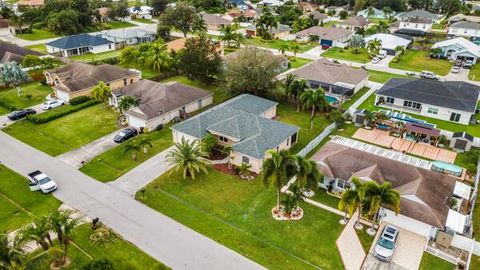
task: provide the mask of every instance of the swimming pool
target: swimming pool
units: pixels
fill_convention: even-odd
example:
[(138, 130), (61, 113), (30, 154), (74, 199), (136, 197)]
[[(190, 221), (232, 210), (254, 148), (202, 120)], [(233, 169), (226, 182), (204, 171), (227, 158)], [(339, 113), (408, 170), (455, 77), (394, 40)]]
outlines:
[(421, 124), (435, 128), (434, 127), (436, 126), (433, 124), (431, 124), (424, 120), (417, 119), (410, 116), (409, 115), (397, 112), (393, 112), (389, 110), (381, 110), (379, 111), (385, 113), (388, 117), (399, 120), (411, 123), (416, 123)]
[(333, 104), (338, 103), (338, 99), (332, 96), (330, 96), (326, 95), (327, 102), (330, 104)]

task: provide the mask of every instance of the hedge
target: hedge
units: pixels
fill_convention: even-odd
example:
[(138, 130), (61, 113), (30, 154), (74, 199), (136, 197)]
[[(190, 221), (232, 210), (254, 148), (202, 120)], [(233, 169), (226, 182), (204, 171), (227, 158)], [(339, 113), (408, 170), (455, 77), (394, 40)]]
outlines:
[(14, 111), (18, 109), (16, 107), (12, 105), (4, 99), (2, 98), (0, 98), (0, 107), (2, 107), (10, 111)]
[(72, 105), (78, 105), (86, 102), (92, 100), (92, 98), (88, 96), (80, 96), (73, 98), (69, 100), (69, 104)]
[(94, 105), (99, 104), (99, 102), (95, 100), (92, 100), (85, 102), (78, 105), (69, 105), (65, 106), (49, 111), (40, 114), (32, 115), (28, 115), (27, 118), (29, 121), (35, 124), (41, 124), (46, 123), (64, 116), (81, 110), (85, 108), (90, 107)]

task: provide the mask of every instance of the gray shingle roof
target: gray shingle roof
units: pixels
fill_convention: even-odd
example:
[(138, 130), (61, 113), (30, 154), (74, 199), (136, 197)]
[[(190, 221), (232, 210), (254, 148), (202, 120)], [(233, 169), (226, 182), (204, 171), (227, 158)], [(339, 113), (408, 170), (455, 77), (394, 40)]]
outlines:
[(472, 29), (479, 30), (480, 28), (480, 24), (476, 22), (462, 21), (454, 23), (451, 26), (450, 24), (450, 28), (457, 28)]
[(112, 42), (104, 38), (87, 34), (80, 34), (76, 35), (72, 35), (63, 37), (46, 44), (56, 48), (65, 49), (69, 49), (90, 46), (96, 46), (108, 44), (112, 43)]
[(443, 82), (434, 80), (420, 79), (410, 80), (412, 79), (393, 78), (385, 84), (382, 88), (378, 90), (376, 94), (404, 99), (411, 101), (464, 111), (469, 112), (475, 112), (480, 91), (480, 87), (472, 84), (460, 81), (449, 81)]
[(238, 142), (233, 145), (234, 150), (244, 154), (258, 159), (262, 159), (266, 151), (274, 148), (291, 136), (297, 132), (299, 128), (260, 116), (259, 115), (278, 104), (272, 101), (251, 95), (244, 94), (223, 103), (172, 127), (172, 129), (198, 138), (202, 138), (210, 132), (223, 135), (230, 138), (234, 139)]
[(40, 56), (44, 55), (44, 54), (19, 46), (18, 45), (3, 41), (0, 41), (0, 63), (2, 64), (13, 61), (18, 62), (16, 63), (21, 64), (22, 61), (25, 55), (33, 55)]
[(442, 16), (442, 15), (430, 13), (430, 12), (423, 10), (417, 9), (409, 12), (405, 12), (398, 15), (400, 18), (413, 17), (419, 17), (432, 20), (437, 20), (443, 17)]

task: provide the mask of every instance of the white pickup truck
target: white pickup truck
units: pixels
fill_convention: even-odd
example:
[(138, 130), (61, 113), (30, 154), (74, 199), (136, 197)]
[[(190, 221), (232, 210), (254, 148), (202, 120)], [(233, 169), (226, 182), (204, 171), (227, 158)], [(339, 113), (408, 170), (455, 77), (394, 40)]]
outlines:
[(42, 193), (46, 194), (52, 192), (57, 189), (57, 185), (53, 180), (53, 179), (45, 174), (38, 170), (28, 174), (29, 186), (30, 190), (32, 191), (36, 191), (40, 190)]

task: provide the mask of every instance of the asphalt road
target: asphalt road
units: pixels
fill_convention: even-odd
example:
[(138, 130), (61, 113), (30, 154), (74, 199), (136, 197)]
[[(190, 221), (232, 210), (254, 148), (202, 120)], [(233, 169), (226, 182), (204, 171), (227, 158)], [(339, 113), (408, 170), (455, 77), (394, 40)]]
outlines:
[(38, 169), (53, 177), (59, 186), (54, 195), (68, 205), (79, 210), (91, 218), (99, 217), (101, 221), (123, 237), (137, 246), (144, 251), (173, 269), (199, 269), (218, 270), (253, 269), (264, 269), (263, 267), (214, 241), (155, 211), (135, 200), (128, 193), (117, 188), (97, 181), (83, 174), (72, 166), (35, 149), (0, 131), (0, 161), (13, 170), (23, 175)]

